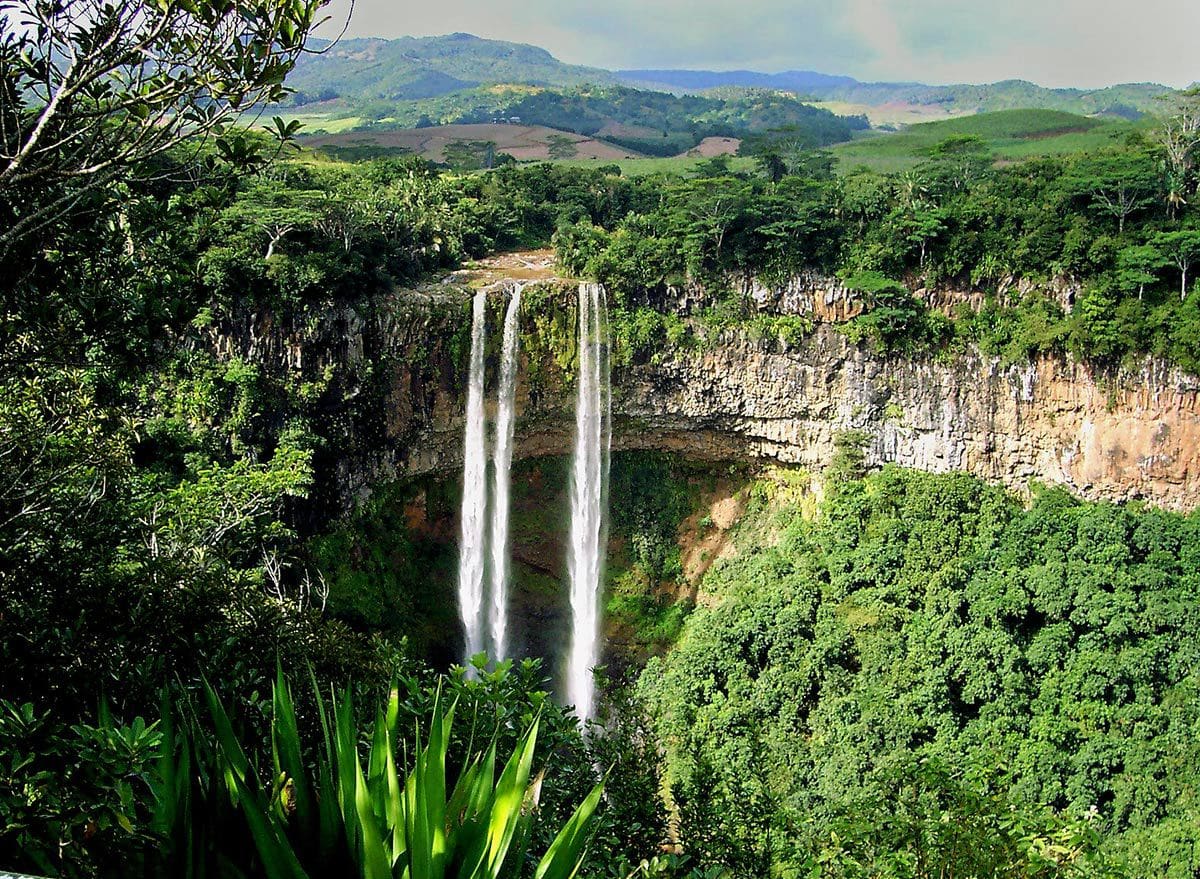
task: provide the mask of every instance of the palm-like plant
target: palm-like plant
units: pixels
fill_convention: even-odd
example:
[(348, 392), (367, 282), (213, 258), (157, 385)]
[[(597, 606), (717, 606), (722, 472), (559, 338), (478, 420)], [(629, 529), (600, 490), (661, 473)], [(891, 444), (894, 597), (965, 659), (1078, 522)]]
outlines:
[[(259, 863), (254, 870), (269, 879), (315, 879), (328, 876), (358, 876), (364, 879), (498, 879), (504, 866), (524, 858), (542, 775), (530, 780), (540, 720), (535, 719), (497, 775), (496, 742), (465, 764), (451, 789), (447, 769), (447, 750), (456, 707), (436, 704), (424, 746), (418, 737), (412, 769), (402, 778), (397, 750), (400, 699), (394, 689), (366, 736), (360, 737), (348, 692), (327, 708), (319, 693), (315, 701), (323, 739), (312, 766), (305, 764), (291, 689), (280, 672), (274, 687), (272, 730), (273, 781), (267, 786), (255, 773), (220, 701), (210, 688), (206, 696), (217, 739), (205, 759), (189, 742), (175, 743), (175, 731), (167, 726), (162, 776), (163, 830), (184, 849), (195, 850), (187, 824), (198, 808), (228, 813), (231, 804), (241, 816), (243, 835), (252, 839)], [(579, 805), (536, 866), (535, 879), (571, 879), (578, 871), (603, 786), (601, 782)], [(191, 762), (208, 764), (211, 784), (198, 786), (190, 782)], [(189, 875), (200, 875), (194, 859), (177, 850), (176, 858)], [(222, 798), (224, 802), (192, 802), (196, 799)]]

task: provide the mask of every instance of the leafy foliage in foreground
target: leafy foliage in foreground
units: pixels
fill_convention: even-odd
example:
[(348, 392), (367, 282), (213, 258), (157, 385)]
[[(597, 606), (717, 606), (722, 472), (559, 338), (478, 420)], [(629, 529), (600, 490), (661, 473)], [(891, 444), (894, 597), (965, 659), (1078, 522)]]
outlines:
[[(628, 861), (652, 856), (666, 831), (652, 752), (628, 696), (604, 703), (605, 727), (593, 729), (586, 745), (575, 717), (549, 701), (537, 663), (530, 661), (467, 678), (460, 672), (435, 680), (423, 675), (402, 676), (377, 704), (378, 691), (366, 691), (367, 711), (357, 710), (349, 687), (332, 700), (308, 685), (294, 695), (280, 673), (264, 702), (240, 708), (208, 688), (194, 697), (164, 694), (162, 721), (120, 724), (105, 707), (95, 723), (67, 726), (28, 705), (0, 704), (0, 817), (0, 866), (52, 876), (240, 876), (371, 875), (384, 854), (390, 869), (415, 875), (437, 863), (451, 875), (491, 875), (503, 863), (505, 877), (553, 876), (576, 863), (585, 841), (593, 840), (586, 873), (629, 872)], [(603, 807), (599, 807), (596, 766), (608, 768)], [(526, 852), (547, 853), (541, 862)], [(412, 760), (407, 782), (401, 770)], [(444, 813), (444, 825), (429, 819)]]
[[(639, 684), (667, 753), (669, 780), (682, 813), (684, 846), (737, 870), (793, 869), (849, 852), (861, 867), (843, 861), (833, 875), (874, 875), (865, 865), (891, 865), (896, 875), (928, 875), (929, 864), (985, 866), (998, 850), (1012, 864), (1028, 863), (1031, 840), (1071, 840), (1071, 869), (1089, 875), (1123, 854), (1139, 862), (1138, 875), (1182, 876), (1197, 868), (1195, 846), (1180, 839), (1179, 828), (1196, 822), (1200, 606), (1198, 517), (1076, 501), (1061, 491), (1042, 491), (1027, 509), (1007, 494), (966, 476), (935, 476), (887, 468), (881, 474), (840, 484), (813, 521), (791, 507), (761, 510), (756, 523), (743, 525), (740, 555), (712, 569), (703, 587), (724, 599), (691, 615), (676, 650), (650, 662)], [(939, 837), (941, 816), (965, 836), (956, 842)], [(1063, 875), (1048, 868), (1031, 869), (1031, 875)]]
[[(439, 879), (451, 875), (466, 879), (497, 879), (511, 853), (516, 865), (522, 861), (540, 794), (541, 776), (530, 783), (540, 719), (534, 718), (508, 759), (498, 758), (495, 740), (457, 767), (447, 767), (455, 709), (435, 701), (425, 745), (418, 732), (413, 765), (405, 779), (400, 776), (400, 693), (395, 688), (368, 730), (359, 731), (348, 691), (327, 709), (319, 695), (315, 706), (323, 737), (312, 771), (306, 763), (290, 689), (280, 672), (273, 693), (271, 785), (265, 786), (252, 766), (217, 695), (208, 691), (209, 710), (217, 733), (217, 745), (208, 776), (218, 782), (192, 800), (190, 768), (205, 759), (185, 740), (178, 756), (173, 740), (166, 743), (162, 773), (171, 820), (166, 828), (169, 838), (188, 841), (179, 852), (188, 871), (192, 820), (207, 821), (228, 802), (241, 812), (258, 856), (258, 871), (271, 879), (303, 879), (308, 876), (359, 875), (371, 879)], [(597, 784), (571, 816), (535, 867), (536, 879), (570, 879), (580, 866), (591, 820), (604, 788)], [(218, 863), (235, 855), (214, 835)], [(369, 742), (364, 763), (359, 742)]]

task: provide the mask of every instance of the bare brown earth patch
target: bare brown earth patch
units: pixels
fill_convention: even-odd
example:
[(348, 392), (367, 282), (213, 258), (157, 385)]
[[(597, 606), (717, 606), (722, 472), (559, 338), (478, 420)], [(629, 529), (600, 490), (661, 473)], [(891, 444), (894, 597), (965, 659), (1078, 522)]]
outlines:
[(548, 248), (537, 250), (529, 250), (496, 254), (483, 259), (466, 262), (462, 267), (439, 281), (439, 284), (450, 284), (467, 286), (473, 288), (485, 287), (505, 280), (524, 281), (548, 281), (562, 278), (556, 270), (554, 250)]
[(509, 154), (520, 160), (549, 159), (549, 145), (554, 137), (565, 138), (575, 144), (576, 158), (610, 160), (639, 157), (637, 153), (596, 139), (547, 127), (510, 124), (479, 123), (447, 125), (389, 131), (357, 131), (318, 135), (304, 140), (305, 145), (315, 148), (368, 146), (406, 151), (434, 161), (445, 161), (444, 148), (457, 141), (494, 143), (496, 151)]
[(732, 531), (747, 509), (747, 494), (743, 483), (723, 479), (718, 481), (712, 490), (703, 494), (696, 510), (680, 524), (678, 536), (685, 581), (694, 599), (701, 601), (696, 589), (697, 585), (714, 562), (732, 553)]
[(706, 137), (697, 146), (685, 152), (681, 157), (691, 157), (710, 158), (725, 155), (733, 156), (737, 154), (741, 144), (741, 139), (726, 137)]

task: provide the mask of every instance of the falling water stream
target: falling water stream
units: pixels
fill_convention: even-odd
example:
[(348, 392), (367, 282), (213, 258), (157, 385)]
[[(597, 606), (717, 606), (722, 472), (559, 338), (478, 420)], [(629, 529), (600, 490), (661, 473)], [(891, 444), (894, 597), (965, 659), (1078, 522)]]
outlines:
[[(465, 659), (468, 666), (472, 657), (490, 648), (494, 659), (506, 658), (509, 650), (508, 612), (510, 472), (513, 452), (515, 394), (519, 351), (519, 315), (523, 285), (515, 285), (505, 313), (492, 463), (494, 467), (490, 507), (488, 493), (485, 406), (486, 293), (481, 290), (474, 297), (466, 417), (459, 576), (459, 603), (465, 634)], [(600, 621), (611, 432), (611, 402), (606, 294), (601, 284), (582, 284), (579, 289), (579, 335), (575, 445), (572, 469), (569, 573), (572, 628), (565, 695), (582, 720), (593, 717), (595, 697), (592, 671), (599, 658)]]
[(523, 284), (517, 283), (513, 288), (505, 315), (493, 454), (493, 489), (491, 501), (490, 556), (490, 609), (489, 616), (490, 642), (492, 658), (498, 661), (507, 657), (509, 648), (507, 626), (509, 591), (508, 577), (509, 573), (508, 554), (510, 475), (514, 429), (514, 410), (520, 336), (519, 313)]
[(485, 555), (486, 477), (484, 390), (486, 326), (486, 293), (481, 289), (475, 294), (473, 302), (472, 333), (466, 417), (459, 573), (459, 605), (465, 632), (465, 658), (469, 669), (471, 657), (485, 650), (483, 602)]
[(599, 659), (600, 613), (604, 559), (605, 527), (611, 436), (611, 401), (607, 339), (607, 308), (604, 288), (597, 284), (581, 284), (579, 291), (579, 334), (575, 444), (571, 486), (571, 513), (569, 573), (573, 627), (567, 674), (567, 701), (575, 706), (577, 715), (584, 720), (591, 718), (594, 711), (594, 683), (592, 671)]

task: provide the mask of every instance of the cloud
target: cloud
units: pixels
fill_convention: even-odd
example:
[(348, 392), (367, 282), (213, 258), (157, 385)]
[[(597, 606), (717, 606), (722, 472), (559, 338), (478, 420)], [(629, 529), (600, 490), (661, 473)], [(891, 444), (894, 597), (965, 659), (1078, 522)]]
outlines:
[[(434, 35), (457, 31), (543, 46), (565, 61), (609, 68), (644, 67), (752, 68), (760, 70), (813, 69), (865, 79), (976, 82), (1023, 77), (1046, 85), (1091, 87), (1119, 82), (1155, 80), (1182, 86), (1200, 78), (1200, 61), (1194, 46), (1200, 29), (1200, 2), (1193, 0), (1010, 0), (767, 0), (608, 0), (604, 3), (576, 0), (447, 0), (434, 4), (399, 4), (392, 0), (357, 0), (348, 33), (358, 36)], [(336, 0), (330, 9), (336, 19), (344, 18), (347, 0)]]

